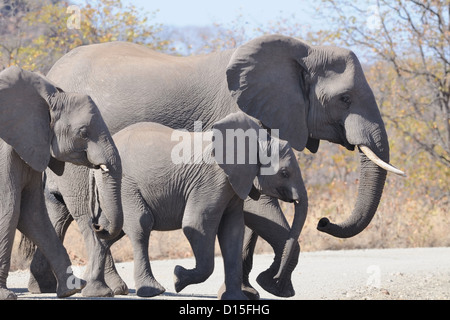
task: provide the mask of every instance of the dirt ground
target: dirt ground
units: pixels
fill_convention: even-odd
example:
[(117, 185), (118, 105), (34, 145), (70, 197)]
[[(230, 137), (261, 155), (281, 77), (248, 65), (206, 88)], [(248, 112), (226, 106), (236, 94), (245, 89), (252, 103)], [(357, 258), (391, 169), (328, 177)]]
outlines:
[[(381, 249), (358, 250), (322, 251), (301, 253), (300, 261), (292, 276), (293, 284), (297, 295), (287, 300), (369, 300), (373, 299), (382, 300), (432, 300), (450, 300), (450, 248), (441, 248)], [(204, 300), (216, 299), (217, 292), (223, 281), (223, 268), (221, 258), (217, 256), (215, 270), (212, 276), (203, 283), (189, 286), (179, 293), (175, 293), (173, 286), (173, 269), (178, 264), (188, 268), (194, 266), (194, 260), (190, 258), (152, 261), (152, 269), (156, 278), (167, 290), (164, 294), (150, 299), (180, 300), (178, 299)], [(35, 295), (29, 294), (26, 289), (29, 273), (25, 270), (10, 272), (8, 279), (8, 286), (18, 294), (19, 299), (56, 299), (55, 294)], [(263, 299), (282, 299), (266, 292), (257, 285), (255, 277), (272, 263), (273, 256), (269, 254), (255, 255), (251, 280)], [(111, 299), (141, 299), (135, 294), (132, 270), (133, 266), (132, 262), (117, 263), (118, 271), (130, 288), (130, 294), (126, 296), (117, 296)], [(83, 272), (83, 266), (77, 266), (74, 271), (81, 276)], [(78, 294), (68, 299), (87, 299)]]

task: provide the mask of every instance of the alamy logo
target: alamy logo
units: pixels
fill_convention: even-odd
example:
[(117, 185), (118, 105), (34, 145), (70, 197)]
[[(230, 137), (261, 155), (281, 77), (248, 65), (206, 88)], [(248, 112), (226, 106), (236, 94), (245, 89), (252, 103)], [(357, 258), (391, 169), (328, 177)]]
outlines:
[[(234, 164), (238, 165), (251, 164), (259, 164), (261, 168), (260, 175), (273, 175), (279, 170), (279, 150), (278, 129), (272, 129), (270, 137), (265, 129), (252, 129), (244, 130), (240, 128), (234, 129), (226, 129), (224, 133), (218, 129), (202, 132), (202, 121), (194, 121), (194, 132), (190, 132), (184, 129), (173, 130), (171, 137), (171, 141), (178, 141), (171, 151), (171, 159), (174, 164), (198, 164), (203, 163)], [(213, 151), (214, 157), (210, 155), (213, 153), (207, 151)]]
[(71, 5), (67, 7), (66, 13), (71, 14), (68, 18), (67, 20), (67, 24), (66, 24), (68, 29), (75, 29), (79, 30), (81, 27), (81, 8), (76, 5)]

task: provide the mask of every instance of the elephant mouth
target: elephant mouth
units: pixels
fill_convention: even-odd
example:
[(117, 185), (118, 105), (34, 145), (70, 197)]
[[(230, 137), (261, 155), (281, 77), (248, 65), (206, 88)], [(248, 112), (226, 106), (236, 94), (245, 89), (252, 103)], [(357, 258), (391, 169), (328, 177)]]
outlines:
[(91, 165), (92, 170), (93, 169), (97, 169), (95, 170), (101, 169), (101, 172), (104, 173), (108, 173), (110, 171), (107, 165), (103, 164), (99, 164), (101, 165)]
[(346, 149), (350, 151), (354, 151), (355, 149), (355, 145), (350, 144), (346, 139), (343, 143), (340, 144), (346, 148)]
[(297, 203), (299, 202), (298, 199), (293, 199), (290, 195), (290, 194), (287, 189), (280, 187), (282, 188), (276, 188), (276, 190), (278, 194), (278, 196), (276, 197), (285, 202), (292, 203)]
[(349, 142), (347, 138), (345, 127), (343, 123), (338, 123), (335, 127), (335, 129), (338, 135), (338, 141), (335, 141), (335, 143), (337, 143), (343, 146), (348, 150), (350, 151), (354, 151), (356, 146), (350, 143)]
[(97, 169), (101, 168), (99, 166), (94, 164), (89, 160), (87, 152), (84, 150), (77, 151), (79, 150), (73, 152), (69, 155), (64, 158), (64, 159), (60, 156), (59, 159), (70, 162), (71, 163), (78, 166), (84, 166), (90, 169)]

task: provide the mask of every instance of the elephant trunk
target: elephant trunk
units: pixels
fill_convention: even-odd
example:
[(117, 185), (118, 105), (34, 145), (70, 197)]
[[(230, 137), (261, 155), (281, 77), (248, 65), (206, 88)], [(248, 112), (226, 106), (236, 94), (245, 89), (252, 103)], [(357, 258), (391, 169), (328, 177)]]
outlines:
[(92, 226), (98, 237), (107, 240), (116, 238), (122, 230), (123, 224), (123, 215), (121, 199), (121, 186), (122, 172), (120, 160), (117, 150), (113, 147), (115, 151), (111, 152), (108, 162), (103, 162), (98, 165), (99, 169), (95, 169), (91, 174), (90, 188), (91, 210), (93, 218), (93, 222)]
[(318, 230), (339, 238), (347, 238), (352, 237), (363, 231), (369, 224), (374, 216), (379, 204), (382, 194), (386, 178), (387, 171), (379, 166), (368, 158), (364, 153), (360, 151), (360, 163), (361, 167), (360, 176), (360, 181), (357, 200), (353, 212), (347, 220), (339, 224), (332, 223), (326, 218), (322, 218), (319, 222), (317, 228)]
[(294, 202), (295, 206), (295, 210), (294, 219), (289, 233), (288, 238), (285, 244), (278, 272), (274, 279), (283, 279), (286, 274), (289, 274), (289, 270), (294, 269), (290, 265), (293, 257), (298, 255), (294, 254), (298, 251), (298, 240), (306, 219), (308, 207), (308, 198), (305, 189), (305, 191), (298, 201)]

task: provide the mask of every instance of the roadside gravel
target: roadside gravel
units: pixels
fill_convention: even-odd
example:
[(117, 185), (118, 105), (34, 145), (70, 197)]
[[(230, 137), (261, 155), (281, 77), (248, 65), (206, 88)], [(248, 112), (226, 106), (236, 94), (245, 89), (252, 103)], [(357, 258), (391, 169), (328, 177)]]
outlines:
[[(292, 276), (296, 295), (288, 300), (302, 299), (349, 300), (381, 299), (385, 300), (434, 299), (450, 300), (450, 248), (414, 248), (410, 249), (382, 249), (302, 252), (299, 263)], [(176, 293), (173, 287), (173, 269), (178, 264), (188, 268), (194, 267), (194, 259), (162, 260), (152, 262), (152, 269), (157, 279), (167, 289), (164, 294), (150, 299), (163, 299), (167, 300), (180, 299), (200, 300), (205, 299), (216, 299), (217, 292), (223, 281), (223, 267), (221, 258), (217, 256), (215, 270), (212, 276), (202, 284), (188, 286), (181, 293)], [(17, 293), (19, 299), (57, 299), (55, 294), (45, 294), (37, 295), (29, 294), (26, 288), (29, 275), (28, 271), (17, 271), (9, 274), (7, 286)], [(273, 255), (256, 255), (254, 259), (254, 266), (251, 275), (252, 282), (261, 295), (261, 299), (282, 299), (264, 291), (258, 285), (254, 279), (272, 263)], [(117, 263), (118, 271), (130, 288), (130, 294), (126, 296), (117, 296), (111, 299), (141, 299), (135, 295), (133, 275), (133, 262)], [(74, 267), (75, 273), (80, 277), (83, 272), (83, 267)], [(78, 294), (67, 299), (87, 299)], [(88, 298), (92, 300), (97, 298)]]

